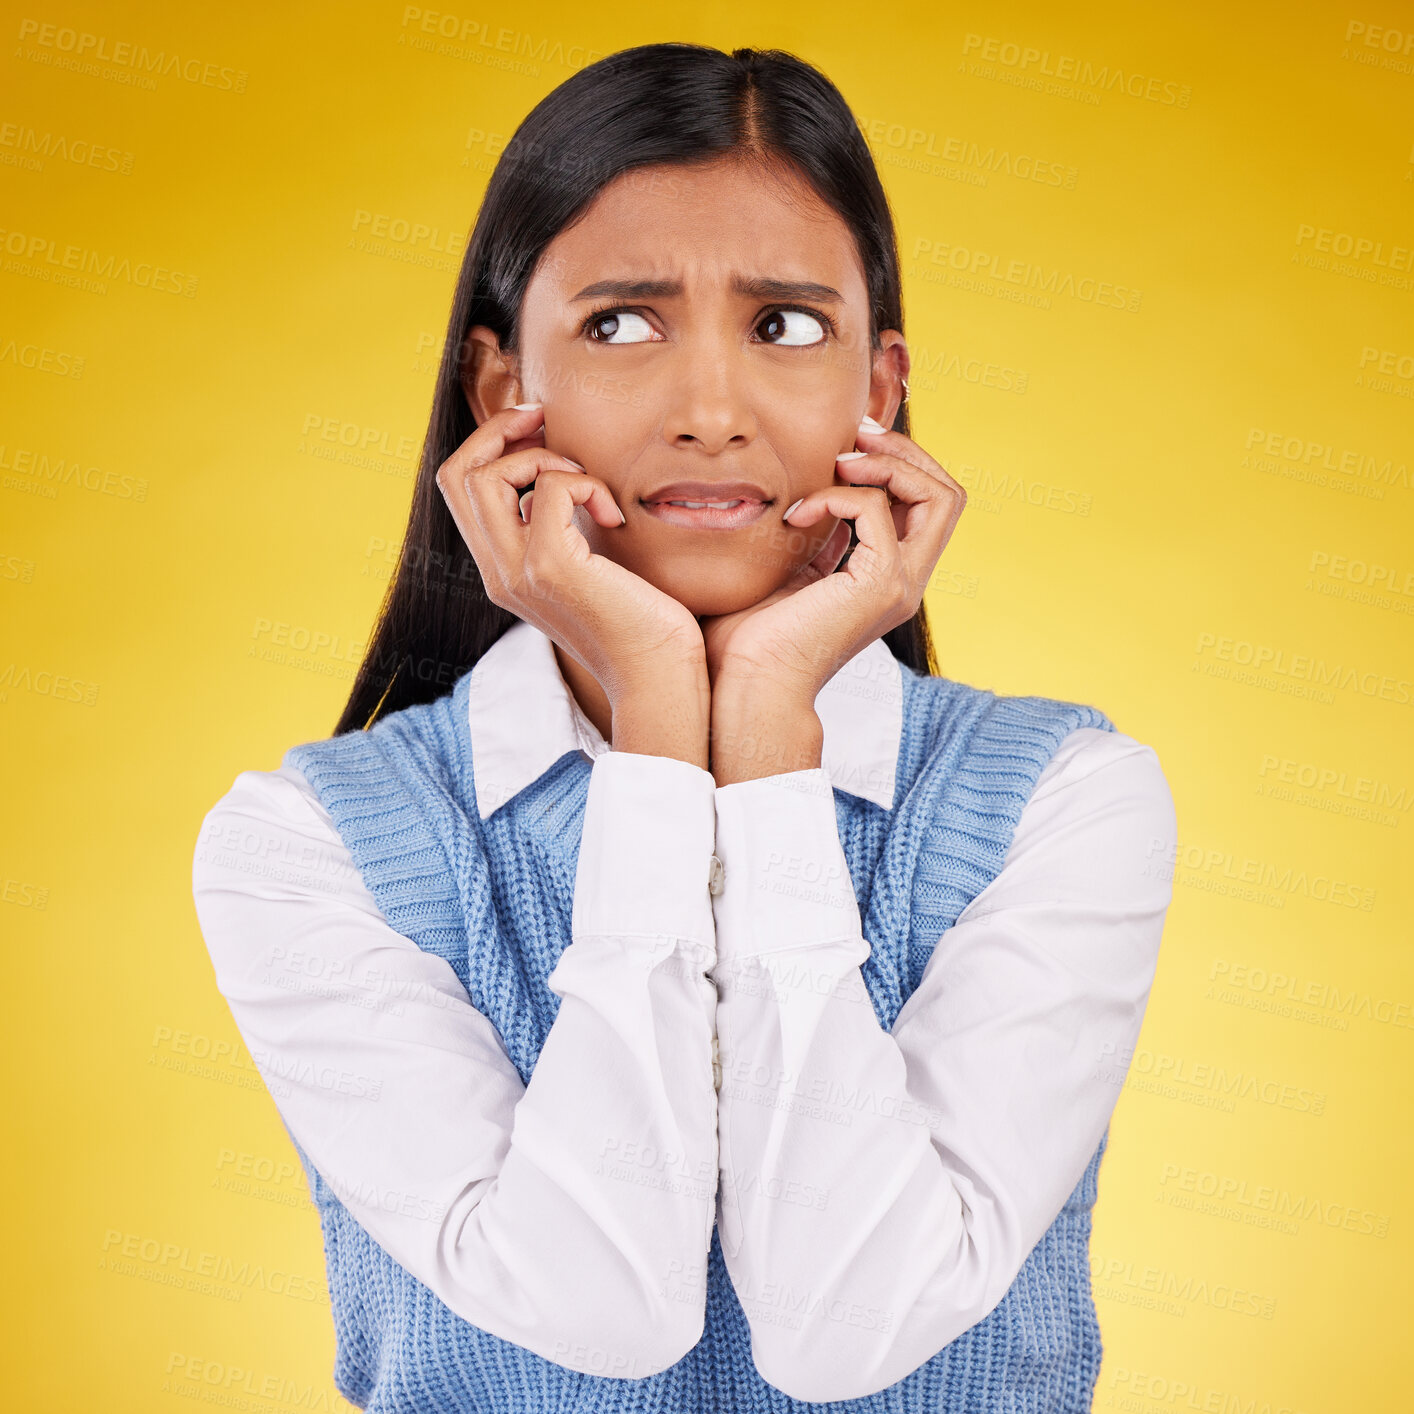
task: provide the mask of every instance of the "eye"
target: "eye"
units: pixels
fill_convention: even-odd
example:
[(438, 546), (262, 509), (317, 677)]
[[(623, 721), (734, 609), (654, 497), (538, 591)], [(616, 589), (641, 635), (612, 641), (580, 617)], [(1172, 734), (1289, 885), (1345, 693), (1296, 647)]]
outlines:
[(767, 314), (757, 326), (758, 330), (769, 331), (772, 336), (779, 333), (780, 337), (768, 337), (767, 342), (789, 346), (807, 346), (823, 342), (827, 335), (829, 325), (823, 315), (800, 309), (777, 309)]
[(609, 343), (627, 343), (651, 341), (657, 336), (651, 325), (642, 315), (626, 309), (617, 309), (591, 314), (585, 322), (584, 329), (593, 341)]

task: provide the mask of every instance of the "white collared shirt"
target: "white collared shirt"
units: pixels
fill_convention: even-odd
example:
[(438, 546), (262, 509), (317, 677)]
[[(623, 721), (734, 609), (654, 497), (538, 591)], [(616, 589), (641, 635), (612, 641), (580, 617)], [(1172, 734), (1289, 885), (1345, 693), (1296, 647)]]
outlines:
[[(897, 1382), (993, 1309), (1078, 1182), (1111, 1116), (1144, 1015), (1172, 886), (1162, 865), (1177, 838), (1173, 802), (1155, 752), (1122, 733), (1080, 728), (1067, 736), (1038, 779), (999, 873), (943, 936), (890, 1032), (880, 1028), (858, 969), (869, 954), (836, 823), (833, 787), (892, 808), (902, 717), (900, 664), (877, 639), (828, 681), (814, 704), (824, 730), (821, 767), (723, 786), (686, 761), (613, 751), (576, 703), (541, 630), (516, 623), (473, 668), (468, 721), (479, 810), (486, 818), (571, 749), (593, 760), (574, 895), (572, 940), (549, 979), (562, 1004), (528, 1086), (448, 965), (387, 924), (315, 793), (294, 766), (243, 772), (205, 818), (193, 863), (194, 900), (219, 987), (289, 1129), (356, 1219), (390, 1255), (468, 1321), (567, 1366), (634, 1378), (669, 1367), (700, 1339), (707, 1250), (715, 1218), (763, 1378), (799, 1400), (855, 1398)], [(328, 1075), (364, 1076), (376, 1089), (324, 1083)]]

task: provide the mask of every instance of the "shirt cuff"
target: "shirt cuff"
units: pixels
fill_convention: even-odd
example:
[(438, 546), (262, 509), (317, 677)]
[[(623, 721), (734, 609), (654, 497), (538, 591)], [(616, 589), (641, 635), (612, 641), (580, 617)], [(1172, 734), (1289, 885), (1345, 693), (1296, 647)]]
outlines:
[(675, 758), (609, 750), (596, 757), (591, 773), (578, 858), (572, 913), (572, 936), (650, 936), (663, 943), (686, 939), (715, 954), (715, 928), (709, 886), (715, 834), (714, 777), (705, 769)]
[(833, 787), (823, 767), (737, 782), (715, 789), (716, 851), (722, 865), (719, 894), (713, 897), (718, 961), (769, 954), (807, 945), (862, 938), (862, 926), (852, 878), (839, 836)]

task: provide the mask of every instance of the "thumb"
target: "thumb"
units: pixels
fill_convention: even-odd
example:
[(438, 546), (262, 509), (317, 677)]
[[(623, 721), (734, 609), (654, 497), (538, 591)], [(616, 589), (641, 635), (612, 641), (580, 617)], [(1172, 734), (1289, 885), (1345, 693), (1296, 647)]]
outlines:
[(850, 522), (841, 519), (814, 557), (793, 576), (789, 588), (796, 589), (804, 587), (834, 573), (850, 544), (851, 534)]
[(849, 521), (839, 520), (835, 529), (810, 561), (798, 569), (786, 584), (762, 601), (758, 608), (767, 606), (791, 595), (808, 586), (832, 575), (838, 566), (849, 546), (851, 535)]
[(751, 608), (758, 611), (787, 598), (796, 592), (833, 574), (848, 548), (850, 541), (850, 522), (841, 520), (811, 561), (800, 568), (786, 583)]

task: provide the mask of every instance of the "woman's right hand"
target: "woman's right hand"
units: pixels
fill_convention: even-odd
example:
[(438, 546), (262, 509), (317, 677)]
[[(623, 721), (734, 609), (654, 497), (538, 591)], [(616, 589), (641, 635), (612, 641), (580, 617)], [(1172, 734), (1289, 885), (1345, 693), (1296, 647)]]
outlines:
[[(579, 505), (604, 529), (618, 528), (624, 519), (605, 482), (543, 445), (543, 406), (508, 408), (491, 415), (439, 468), (435, 477), (460, 532), (479, 569), (488, 599), (536, 626), (596, 678), (613, 707), (671, 692), (676, 682), (689, 697), (706, 674), (704, 641), (696, 617), (681, 603), (608, 558), (594, 554), (571, 518)], [(534, 482), (533, 513), (522, 519), (521, 497)]]

